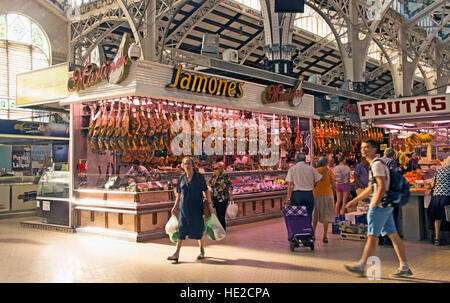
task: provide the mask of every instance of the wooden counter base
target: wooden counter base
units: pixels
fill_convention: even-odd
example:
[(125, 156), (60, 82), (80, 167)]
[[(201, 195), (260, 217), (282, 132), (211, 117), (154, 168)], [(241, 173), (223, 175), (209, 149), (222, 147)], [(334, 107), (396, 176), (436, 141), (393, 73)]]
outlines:
[[(92, 202), (80, 201), (74, 201), (75, 209), (75, 221), (77, 225), (77, 232), (96, 233), (101, 233), (108, 236), (123, 238), (133, 241), (140, 242), (167, 237), (164, 228), (171, 215), (170, 212), (174, 203), (173, 201), (151, 202), (126, 202), (93, 200)], [(275, 191), (250, 194), (241, 194), (234, 197), (235, 202), (238, 206), (238, 216), (234, 219), (227, 218), (227, 224), (229, 226), (248, 223), (282, 216), (281, 215), (281, 210), (286, 199), (287, 191)]]

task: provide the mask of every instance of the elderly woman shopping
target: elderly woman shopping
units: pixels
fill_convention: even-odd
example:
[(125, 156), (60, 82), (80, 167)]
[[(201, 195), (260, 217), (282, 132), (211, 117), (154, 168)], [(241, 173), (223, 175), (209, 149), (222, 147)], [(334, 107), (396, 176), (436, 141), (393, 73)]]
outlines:
[(182, 162), (182, 167), (185, 173), (178, 179), (176, 190), (176, 201), (171, 211), (172, 215), (177, 216), (179, 223), (178, 239), (175, 253), (166, 259), (173, 260), (174, 264), (178, 263), (179, 255), (183, 240), (188, 236), (189, 238), (198, 240), (200, 251), (200, 253), (196, 259), (203, 259), (205, 254), (203, 243), (203, 235), (205, 228), (203, 216), (204, 205), (203, 204), (203, 192), (206, 192), (208, 203), (212, 205), (211, 195), (206, 184), (206, 182), (202, 174), (198, 173), (194, 165), (193, 159), (189, 157), (185, 157)]
[(212, 198), (213, 204), (217, 214), (218, 219), (225, 231), (226, 229), (226, 225), (225, 216), (227, 208), (229, 201), (233, 201), (233, 197), (232, 194), (233, 188), (228, 176), (224, 172), (224, 167), (218, 163), (214, 165), (214, 173), (213, 177), (209, 180), (209, 184), (211, 188), (212, 194)]
[(435, 233), (435, 245), (438, 246), (440, 245), (440, 237), (441, 222), (446, 219), (445, 214), (445, 206), (450, 205), (450, 156), (446, 157), (445, 166), (437, 170), (434, 177), (434, 189), (431, 201), (428, 210), (430, 216), (432, 221), (434, 221)]
[[(318, 222), (322, 223), (324, 228), (323, 237), (323, 242), (328, 243), (327, 233), (328, 231), (328, 223), (333, 222), (334, 218), (334, 197), (333, 193), (335, 190), (334, 179), (334, 175), (332, 170), (327, 170), (325, 175), (315, 186), (313, 191), (315, 204), (313, 214), (313, 218), (312, 223), (314, 232), (316, 232), (316, 227)], [(328, 165), (328, 159), (325, 157), (320, 157), (318, 161), (318, 165), (317, 170), (320, 174), (323, 174), (324, 167)]]

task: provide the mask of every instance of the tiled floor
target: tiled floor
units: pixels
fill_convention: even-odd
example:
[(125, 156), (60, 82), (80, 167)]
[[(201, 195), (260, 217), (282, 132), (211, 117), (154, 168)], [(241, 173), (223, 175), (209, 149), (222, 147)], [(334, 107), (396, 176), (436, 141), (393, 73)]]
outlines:
[[(337, 235), (330, 235), (328, 245), (317, 240), (315, 251), (305, 248), (297, 248), (295, 252), (290, 252), (285, 226), (282, 218), (275, 219), (244, 225), (230, 227), (226, 238), (218, 242), (207, 240), (206, 258), (200, 262), (195, 260), (198, 250), (196, 241), (187, 240), (181, 251), (180, 264), (174, 265), (165, 259), (174, 252), (174, 245), (167, 238), (145, 243), (137, 243), (97, 236), (25, 229), (20, 226), (21, 221), (32, 220), (37, 218), (11, 218), (0, 220), (0, 282), (250, 282), (351, 282), (362, 283), (391, 282), (450, 282), (450, 246), (435, 247), (427, 242), (406, 242), (407, 256), (415, 278), (404, 279), (388, 277), (398, 265), (393, 249), (389, 247), (379, 247), (376, 253), (381, 260), (381, 280), (373, 281), (347, 273), (342, 264), (358, 260), (362, 252), (363, 242), (339, 239)], [(319, 225), (318, 239), (320, 239), (322, 226)]]

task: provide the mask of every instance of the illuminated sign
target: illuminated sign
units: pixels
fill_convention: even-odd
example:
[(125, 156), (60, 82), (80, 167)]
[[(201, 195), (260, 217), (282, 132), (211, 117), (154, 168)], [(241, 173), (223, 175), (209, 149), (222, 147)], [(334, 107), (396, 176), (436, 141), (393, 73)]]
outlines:
[(300, 76), (296, 84), (293, 88), (285, 89), (284, 85), (280, 84), (273, 84), (267, 87), (263, 92), (261, 96), (262, 102), (265, 104), (269, 104), (288, 101), (291, 106), (299, 106), (302, 102), (302, 98), (304, 94), (302, 87), (303, 80), (303, 76)]
[(16, 103), (18, 107), (29, 105), (35, 105), (49, 102), (50, 101), (66, 98), (68, 94), (66, 87), (68, 76), (68, 64), (65, 63), (42, 69), (17, 75)]
[(131, 65), (131, 61), (127, 55), (130, 43), (130, 34), (125, 33), (123, 37), (117, 53), (114, 59), (111, 63), (107, 62), (103, 62), (100, 67), (93, 63), (87, 63), (84, 67), (75, 69), (72, 76), (67, 83), (67, 90), (70, 92), (76, 92), (94, 85), (104, 79), (108, 79), (109, 84), (117, 84), (123, 81), (128, 76), (129, 66)]
[(242, 82), (232, 81), (221, 79), (214, 77), (200, 75), (191, 73), (186, 71), (182, 71), (182, 66), (176, 66), (174, 70), (172, 82), (166, 86), (169, 88), (176, 88), (182, 90), (199, 93), (221, 96), (240, 98), (242, 98), (244, 92), (242, 87), (246, 83)]

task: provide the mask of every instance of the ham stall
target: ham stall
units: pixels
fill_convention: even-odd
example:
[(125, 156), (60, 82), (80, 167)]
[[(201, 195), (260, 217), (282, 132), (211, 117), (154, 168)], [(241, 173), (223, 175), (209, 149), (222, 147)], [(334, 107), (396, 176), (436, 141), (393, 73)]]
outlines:
[[(267, 121), (268, 144), (270, 148), (271, 123), (278, 123), (279, 140), (274, 143), (280, 146), (279, 161), (271, 166), (261, 166), (259, 151), (256, 155), (249, 152), (251, 129), (246, 129), (243, 145), (247, 162), (240, 164), (231, 163), (236, 157), (239, 138), (235, 133), (232, 153), (224, 156), (206, 155), (204, 151), (198, 152), (193, 139), (190, 147), (199, 166), (206, 179), (212, 176), (212, 163), (223, 161), (234, 187), (233, 196), (239, 208), (238, 216), (227, 221), (232, 225), (281, 216), (281, 210), (287, 195), (286, 177), (289, 158), (299, 151), (306, 152), (311, 160), (313, 155), (311, 133), (312, 119), (314, 112), (314, 96), (304, 95), (295, 104), (287, 101), (299, 95), (286, 93), (269, 102), (262, 101), (262, 94), (268, 89), (263, 85), (186, 69), (181, 66), (174, 67), (140, 60), (132, 62), (128, 59), (115, 65), (116, 70), (124, 68), (120, 81), (109, 81), (111, 70), (106, 66), (95, 67), (89, 64), (73, 72), (68, 84), (70, 95), (59, 103), (65, 107), (70, 106), (71, 124), (70, 165), (72, 173), (72, 192), (71, 199), (73, 223), (78, 232), (99, 233), (140, 241), (165, 237), (164, 227), (169, 218), (174, 199), (174, 189), (176, 181), (182, 172), (179, 166), (183, 155), (175, 155), (171, 146), (174, 140), (181, 132), (173, 129), (172, 124), (185, 120), (190, 125), (192, 138), (199, 136), (202, 143), (219, 128), (216, 124), (210, 129), (195, 124), (195, 116), (204, 122), (210, 120), (218, 122), (223, 128), (230, 123), (234, 124)], [(134, 160), (139, 160), (148, 170), (151, 177), (141, 181), (131, 180), (126, 175)], [(223, 147), (229, 138), (222, 137)], [(83, 172), (77, 171), (82, 162)]]

